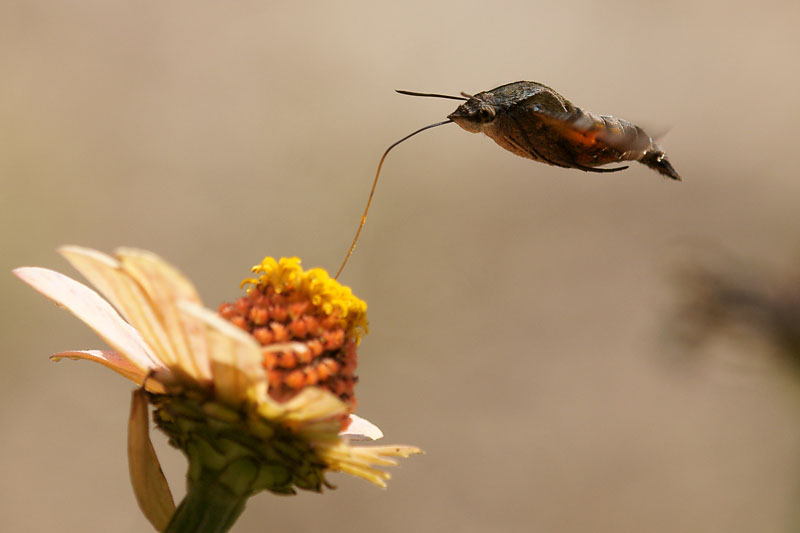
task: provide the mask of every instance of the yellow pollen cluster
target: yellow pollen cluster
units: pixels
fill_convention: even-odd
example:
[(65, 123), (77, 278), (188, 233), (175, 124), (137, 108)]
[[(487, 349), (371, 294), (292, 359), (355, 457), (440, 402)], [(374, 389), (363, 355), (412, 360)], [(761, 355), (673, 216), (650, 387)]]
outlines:
[[(327, 315), (336, 314), (349, 334), (354, 335), (357, 343), (367, 331), (366, 302), (356, 297), (350, 289), (329, 276), (324, 269), (316, 268), (306, 271), (302, 269), (300, 259), (296, 257), (282, 258), (278, 261), (271, 257), (266, 257), (262, 262), (250, 270), (259, 277), (246, 279), (241, 283), (242, 287), (249, 284), (261, 289), (272, 287), (276, 293), (280, 293), (293, 290), (306, 295), (314, 306), (320, 309)], [(250, 286), (248, 293), (254, 288)]]

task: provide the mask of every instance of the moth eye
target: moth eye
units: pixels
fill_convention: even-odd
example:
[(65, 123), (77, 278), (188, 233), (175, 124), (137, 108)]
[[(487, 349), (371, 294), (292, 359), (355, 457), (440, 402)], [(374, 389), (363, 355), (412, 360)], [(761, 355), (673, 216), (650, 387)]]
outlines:
[(481, 122), (489, 122), (495, 118), (495, 111), (493, 107), (484, 107), (479, 109), (477, 115)]

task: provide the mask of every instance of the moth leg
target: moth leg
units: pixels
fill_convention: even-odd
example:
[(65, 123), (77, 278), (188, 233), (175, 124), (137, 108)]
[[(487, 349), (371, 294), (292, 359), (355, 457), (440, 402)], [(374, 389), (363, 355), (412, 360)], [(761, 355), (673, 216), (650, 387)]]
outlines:
[(620, 171), (624, 170), (629, 168), (629, 166), (616, 167), (612, 168), (596, 168), (584, 166), (576, 163), (572, 167), (588, 172), (603, 173), (608, 173)]

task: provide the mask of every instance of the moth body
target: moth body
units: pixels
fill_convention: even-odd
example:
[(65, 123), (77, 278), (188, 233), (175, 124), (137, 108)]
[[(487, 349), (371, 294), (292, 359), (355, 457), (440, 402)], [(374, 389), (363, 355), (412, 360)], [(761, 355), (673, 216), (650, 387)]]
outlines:
[(593, 172), (614, 172), (628, 167), (596, 168), (611, 163), (637, 160), (672, 179), (681, 180), (663, 151), (643, 129), (628, 121), (611, 116), (594, 114), (578, 108), (551, 88), (535, 82), (519, 81), (471, 96), (447, 117), (466, 131), (485, 134), (503, 148), (519, 156), (563, 168), (573, 168)]

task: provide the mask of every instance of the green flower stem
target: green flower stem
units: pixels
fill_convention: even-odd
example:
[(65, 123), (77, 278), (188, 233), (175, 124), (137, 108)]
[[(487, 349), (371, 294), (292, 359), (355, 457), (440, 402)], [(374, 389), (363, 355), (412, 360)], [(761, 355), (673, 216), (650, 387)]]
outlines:
[(202, 479), (194, 482), (190, 482), (187, 494), (176, 510), (165, 530), (165, 533), (224, 533), (230, 529), (243, 511), (249, 494), (238, 495), (228, 487), (216, 480)]

